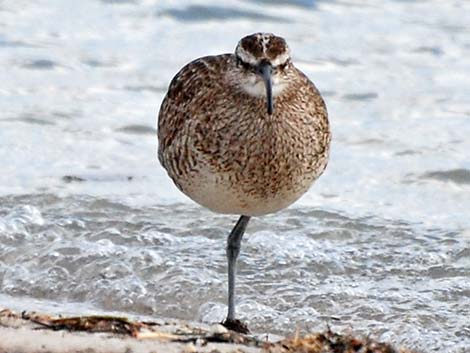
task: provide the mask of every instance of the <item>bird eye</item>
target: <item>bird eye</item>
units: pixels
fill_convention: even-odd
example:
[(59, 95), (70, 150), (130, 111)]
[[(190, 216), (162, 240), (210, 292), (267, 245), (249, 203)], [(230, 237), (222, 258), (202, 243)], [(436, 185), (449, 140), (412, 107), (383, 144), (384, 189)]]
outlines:
[(244, 69), (253, 71), (254, 69), (251, 65), (247, 63), (242, 60), (241, 60), (237, 55), (236, 60), (237, 65), (243, 67)]
[(290, 61), (286, 61), (286, 62), (277, 66), (277, 68), (280, 68), (278, 69), (283, 70), (288, 66), (289, 62)]

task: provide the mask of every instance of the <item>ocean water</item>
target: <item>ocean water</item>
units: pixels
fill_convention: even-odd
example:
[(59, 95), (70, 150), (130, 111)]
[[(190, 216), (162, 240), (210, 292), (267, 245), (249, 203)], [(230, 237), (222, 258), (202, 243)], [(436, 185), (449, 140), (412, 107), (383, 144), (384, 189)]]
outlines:
[(358, 333), (428, 352), (470, 352), (470, 1), (400, 1), (396, 0), (302, 1), (179, 1), (131, 0), (35, 1), (23, 0), (0, 2), (0, 306), (51, 311), (56, 313), (123, 312), (129, 315), (159, 316), (214, 322), (222, 320), (226, 310), (225, 239), (238, 217), (210, 213), (186, 198), (173, 185), (157, 161), (155, 125), (159, 106), (171, 79), (183, 64), (199, 56), (233, 51), (240, 37), (257, 31), (271, 31), (288, 39), (294, 61), (315, 83), (327, 101), (333, 133), (331, 161), (324, 175), (297, 204), (278, 214), (252, 219), (242, 246), (238, 282), (238, 315), (256, 332), (270, 332), (288, 335), (296, 331), (324, 330), (329, 324), (334, 330)]

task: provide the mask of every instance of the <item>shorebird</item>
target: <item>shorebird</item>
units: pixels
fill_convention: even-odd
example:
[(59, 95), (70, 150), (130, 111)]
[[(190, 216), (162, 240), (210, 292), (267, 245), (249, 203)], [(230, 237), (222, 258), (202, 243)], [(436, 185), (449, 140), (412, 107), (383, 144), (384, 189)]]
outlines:
[(245, 332), (245, 326), (235, 317), (235, 279), (237, 262), (242, 238), (250, 218), (276, 212), (289, 206), (308, 190), (312, 184), (322, 173), (327, 166), (331, 136), (325, 103), (315, 85), (292, 63), (288, 46), (283, 38), (269, 33), (255, 33), (241, 39), (233, 53), (198, 58), (183, 67), (172, 80), (159, 112), (158, 121), (158, 158), (175, 184), (182, 192), (201, 205), (216, 212), (241, 216), (228, 237), (226, 250), (228, 262), (228, 313), (224, 325)]

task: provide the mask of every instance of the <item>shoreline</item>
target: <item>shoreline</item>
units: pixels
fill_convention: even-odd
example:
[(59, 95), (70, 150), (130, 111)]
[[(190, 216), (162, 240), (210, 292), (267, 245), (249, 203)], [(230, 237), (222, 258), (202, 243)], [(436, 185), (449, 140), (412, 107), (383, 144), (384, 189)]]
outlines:
[(220, 324), (209, 325), (172, 319), (157, 319), (150, 322), (137, 321), (122, 317), (101, 315), (83, 316), (51, 316), (47, 314), (24, 311), (20, 313), (0, 307), (0, 353), (131, 353), (188, 353), (192, 352), (211, 353), (228, 353), (232, 352), (257, 353), (289, 353), (293, 352), (312, 353), (349, 353), (366, 351), (370, 353), (413, 353), (406, 349), (396, 349), (389, 344), (332, 332), (316, 333), (301, 337), (297, 336), (284, 338), (274, 335), (245, 335), (228, 330)]

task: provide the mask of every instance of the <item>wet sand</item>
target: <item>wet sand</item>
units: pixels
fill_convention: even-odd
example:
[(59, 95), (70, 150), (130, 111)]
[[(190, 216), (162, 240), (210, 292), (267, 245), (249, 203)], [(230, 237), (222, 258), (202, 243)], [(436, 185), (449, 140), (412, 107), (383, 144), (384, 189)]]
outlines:
[(207, 352), (214, 353), (243, 352), (248, 353), (253, 352), (281, 353), (285, 352), (338, 353), (359, 352), (366, 351), (370, 353), (412, 353), (405, 349), (395, 349), (391, 345), (367, 339), (356, 338), (350, 335), (342, 335), (328, 331), (300, 337), (283, 338), (267, 334), (258, 336), (240, 334), (226, 329), (220, 324), (207, 325), (198, 323), (189, 323), (184, 321), (159, 319), (151, 322), (136, 321), (121, 317), (97, 316), (53, 317), (49, 315), (32, 312), (18, 313), (8, 309), (0, 309), (0, 353), (42, 353), (77, 353), (81, 352), (98, 353), (164, 352), (168, 353), (185, 352)]

